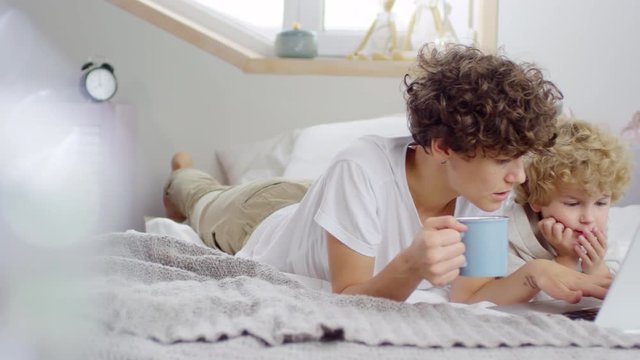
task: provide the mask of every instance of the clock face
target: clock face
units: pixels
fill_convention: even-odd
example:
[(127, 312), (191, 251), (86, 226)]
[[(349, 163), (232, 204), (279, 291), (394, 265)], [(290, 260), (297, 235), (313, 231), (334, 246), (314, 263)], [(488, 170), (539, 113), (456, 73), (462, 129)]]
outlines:
[(115, 94), (117, 87), (116, 79), (112, 72), (104, 68), (96, 68), (88, 73), (85, 79), (85, 86), (88, 93), (92, 98), (98, 101), (105, 101), (110, 99)]

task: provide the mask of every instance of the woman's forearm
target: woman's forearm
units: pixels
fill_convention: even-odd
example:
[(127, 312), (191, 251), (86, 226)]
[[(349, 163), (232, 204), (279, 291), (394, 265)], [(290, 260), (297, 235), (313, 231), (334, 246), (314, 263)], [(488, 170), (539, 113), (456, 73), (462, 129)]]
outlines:
[(346, 294), (361, 294), (385, 298), (398, 301), (403, 301), (407, 299), (416, 288), (422, 279), (412, 268), (408, 261), (402, 253), (394, 259), (378, 274), (365, 282), (351, 285), (342, 290), (341, 293)]
[(537, 260), (528, 262), (513, 273), (506, 277), (491, 279), (484, 281), (479, 281), (473, 278), (460, 278), (456, 280), (452, 286), (450, 295), (453, 302), (472, 303), (483, 301), (489, 301), (498, 304), (509, 304), (526, 302), (533, 298), (540, 290), (538, 286), (538, 267), (543, 265)]

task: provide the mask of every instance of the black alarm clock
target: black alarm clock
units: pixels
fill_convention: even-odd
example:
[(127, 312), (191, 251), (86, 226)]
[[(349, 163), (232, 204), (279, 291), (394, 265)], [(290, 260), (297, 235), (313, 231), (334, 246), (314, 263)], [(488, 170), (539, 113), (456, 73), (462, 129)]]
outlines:
[(81, 87), (85, 95), (89, 97), (92, 101), (99, 102), (107, 101), (113, 97), (117, 90), (117, 80), (114, 73), (114, 69), (110, 64), (106, 63), (97, 64), (92, 62), (87, 62), (82, 67), (83, 74), (81, 81)]

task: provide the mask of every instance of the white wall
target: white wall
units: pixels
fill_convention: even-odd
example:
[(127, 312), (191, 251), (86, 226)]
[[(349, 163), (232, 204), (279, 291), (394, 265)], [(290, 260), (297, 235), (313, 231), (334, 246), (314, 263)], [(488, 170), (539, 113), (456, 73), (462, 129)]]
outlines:
[(640, 0), (501, 0), (499, 4), (498, 42), (510, 57), (534, 62), (546, 70), (546, 74), (558, 85), (565, 95), (564, 103), (574, 111), (575, 115), (590, 121), (608, 124), (611, 130), (618, 132), (631, 118), (633, 113), (640, 110), (640, 92), (638, 88), (640, 81), (640, 33), (639, 29), (640, 11)]
[[(114, 65), (121, 86), (113, 103), (132, 105), (136, 111), (132, 128), (135, 148), (132, 152), (134, 187), (133, 194), (128, 194), (134, 207), (132, 226), (141, 229), (143, 215), (162, 215), (161, 189), (168, 172), (170, 156), (178, 149), (192, 152), (198, 166), (219, 176), (214, 157), (214, 149), (228, 145), (262, 139), (289, 129), (317, 123), (370, 117), (402, 111), (401, 78), (383, 78), (256, 75), (249, 75), (102, 0), (0, 0), (0, 11), (18, 11), (31, 21), (36, 31), (57, 54), (55, 89), (65, 93), (75, 92), (81, 64), (90, 56), (103, 55)], [(499, 42), (510, 56), (539, 63), (564, 92), (567, 104), (579, 115), (589, 120), (609, 122), (615, 130), (621, 128), (635, 110), (640, 109), (640, 93), (634, 89), (640, 77), (634, 66), (640, 63), (640, 34), (637, 30), (637, 18), (640, 13), (640, 2), (633, 0), (614, 0), (606, 2), (593, 0), (502, 0), (499, 5)], [(43, 55), (34, 50), (28, 63), (37, 63), (41, 69), (24, 69), (31, 75), (56, 71)], [(3, 51), (2, 57), (14, 55)]]

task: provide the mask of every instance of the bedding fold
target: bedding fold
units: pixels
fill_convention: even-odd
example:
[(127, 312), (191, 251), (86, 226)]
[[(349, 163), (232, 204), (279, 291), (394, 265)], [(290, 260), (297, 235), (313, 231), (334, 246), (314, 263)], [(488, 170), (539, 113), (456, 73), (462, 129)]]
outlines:
[(465, 347), (476, 348), (521, 347), (526, 346), (640, 348), (640, 336), (626, 334), (610, 329), (601, 328), (590, 322), (570, 320), (562, 316), (534, 314), (523, 316), (481, 314), (449, 304), (404, 303), (366, 296), (339, 295), (308, 289), (270, 266), (228, 255), (216, 250), (192, 244), (167, 236), (128, 231), (99, 237), (94, 262), (97, 280), (90, 292), (91, 299), (100, 309), (95, 315), (106, 333), (134, 335), (165, 344), (189, 342), (215, 342), (249, 335), (268, 345), (313, 341), (344, 341), (370, 345), (403, 345), (434, 348)]

